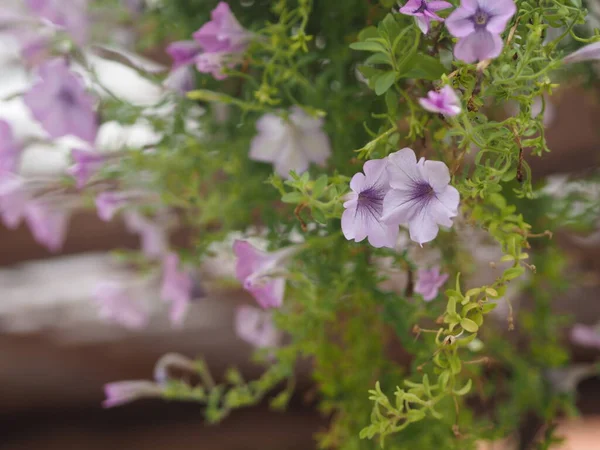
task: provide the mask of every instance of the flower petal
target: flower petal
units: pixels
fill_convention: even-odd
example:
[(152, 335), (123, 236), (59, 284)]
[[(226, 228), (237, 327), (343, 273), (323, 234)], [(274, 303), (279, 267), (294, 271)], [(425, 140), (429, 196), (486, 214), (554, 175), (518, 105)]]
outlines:
[(385, 196), (383, 206), (382, 221), (391, 225), (397, 225), (395, 226), (406, 224), (412, 219), (415, 214), (415, 207), (418, 202), (414, 200), (412, 192), (408, 190), (392, 189)]
[(406, 189), (406, 187), (422, 180), (421, 175), (417, 166), (417, 161), (416, 156), (413, 150), (409, 148), (404, 148), (388, 156), (387, 170), (389, 179), (390, 186), (393, 188), (402, 189)]
[(449, 170), (446, 164), (440, 161), (434, 161), (428, 160), (423, 163), (423, 165), (420, 165), (422, 176), (436, 192), (439, 191), (443, 191), (448, 185), (451, 179)]
[(475, 12), (475, 8), (473, 10), (465, 8), (461, 4), (461, 7), (452, 12), (446, 19), (445, 22), (446, 26), (451, 34), (455, 37), (463, 38), (472, 34), (475, 30), (474, 24), (472, 17)]
[(432, 241), (437, 235), (439, 231), (439, 227), (431, 213), (429, 207), (423, 207), (409, 220), (409, 230), (410, 238), (421, 245), (424, 243)]
[(503, 47), (503, 42), (500, 36), (486, 31), (477, 31), (459, 40), (454, 49), (454, 54), (456, 58), (465, 62), (470, 63), (487, 59), (495, 58), (500, 55)]

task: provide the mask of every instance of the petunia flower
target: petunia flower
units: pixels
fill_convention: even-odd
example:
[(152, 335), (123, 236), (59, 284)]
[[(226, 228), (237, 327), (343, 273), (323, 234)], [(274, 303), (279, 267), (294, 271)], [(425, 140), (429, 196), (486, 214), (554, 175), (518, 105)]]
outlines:
[(235, 331), (238, 337), (253, 346), (259, 348), (272, 348), (277, 346), (281, 339), (281, 334), (274, 326), (271, 312), (264, 311), (247, 305), (244, 305), (237, 308), (235, 314)]
[(0, 218), (5, 226), (10, 229), (14, 229), (18, 227), (25, 213), (25, 209), (30, 196), (23, 178), (11, 173), (5, 173), (0, 176)]
[(87, 8), (88, 0), (25, 0), (26, 4), (30, 10), (38, 16), (52, 23), (56, 26), (62, 29), (72, 37), (75, 42), (79, 45), (85, 44), (88, 38), (89, 22), (87, 15)]
[(367, 237), (370, 244), (377, 248), (384, 247), (394, 248), (399, 232), (398, 226), (382, 222), (381, 217), (383, 210), (383, 202), (385, 195), (389, 190), (388, 176), (386, 168), (387, 164), (387, 158), (382, 159), (370, 160), (364, 163), (363, 168), (364, 174), (360, 172), (354, 175), (350, 182), (351, 193), (347, 195), (341, 220), (342, 231), (346, 239), (360, 242)]
[(97, 285), (94, 292), (95, 300), (100, 309), (100, 316), (105, 320), (117, 323), (127, 328), (134, 329), (140, 329), (147, 325), (149, 318), (148, 312), (144, 308), (138, 299), (134, 298), (128, 290), (126, 286), (120, 283), (112, 281), (105, 281)]
[(417, 278), (414, 290), (415, 293), (422, 295), (425, 301), (430, 301), (437, 297), (440, 289), (448, 279), (448, 274), (440, 274), (440, 268), (436, 266), (428, 270), (420, 269), (417, 272)]
[(194, 63), (197, 56), (201, 53), (202, 49), (196, 40), (186, 40), (184, 41), (177, 41), (172, 43), (166, 48), (166, 52), (170, 55), (173, 60), (173, 71), (183, 66), (186, 66)]
[(564, 64), (569, 64), (582, 62), (596, 60), (600, 60), (600, 41), (598, 41), (587, 45), (568, 55), (563, 59)]
[(13, 173), (16, 172), (21, 152), (21, 146), (17, 143), (13, 134), (11, 126), (5, 120), (0, 120), (0, 176), (3, 176), (7, 172)]
[(600, 332), (594, 327), (581, 324), (576, 324), (571, 328), (570, 335), (570, 340), (574, 343), (581, 346), (593, 348), (600, 350)]
[(67, 169), (67, 173), (75, 179), (77, 188), (80, 189), (84, 187), (89, 180), (103, 165), (105, 161), (105, 156), (100, 154), (85, 150), (77, 149), (72, 149), (71, 154), (74, 164)]
[(263, 308), (277, 308), (282, 306), (285, 288), (285, 280), (281, 275), (283, 271), (283, 266), (287, 259), (297, 252), (299, 248), (298, 246), (291, 246), (272, 253), (263, 252), (259, 250), (246, 241), (236, 240), (233, 245), (233, 249), (237, 258), (236, 265), (236, 277), (242, 284), (245, 290), (251, 293), (258, 303)]
[(124, 221), (127, 228), (130, 232), (139, 234), (143, 253), (149, 258), (159, 258), (167, 252), (168, 242), (164, 228), (137, 212), (128, 212), (124, 214)]
[(211, 13), (211, 21), (207, 22), (197, 31), (193, 35), (194, 40), (199, 44), (206, 53), (240, 53), (244, 52), (252, 34), (243, 28), (234, 16), (226, 2), (220, 2), (217, 6)]
[(227, 76), (224, 72), (225, 66), (232, 68), (236, 64), (229, 59), (230, 55), (226, 53), (215, 52), (213, 53), (204, 53), (199, 55), (195, 60), (197, 70), (201, 73), (207, 73), (212, 75), (215, 80), (224, 80)]
[(40, 80), (24, 95), (24, 101), (31, 111), (33, 115), (42, 125), (52, 138), (56, 138), (68, 135), (74, 135), (88, 142), (94, 143), (97, 131), (97, 118), (94, 109), (94, 98), (86, 92), (82, 80), (69, 70), (66, 62), (62, 59), (53, 59), (40, 66), (39, 73)]
[(460, 198), (457, 190), (449, 185), (450, 175), (448, 168), (442, 161), (426, 161), (422, 157), (418, 163), (413, 149), (405, 148), (388, 156), (388, 163), (387, 168), (391, 190), (384, 197), (382, 221), (396, 226), (401, 225), (408, 226), (411, 239), (421, 245), (432, 240), (437, 236), (440, 226), (451, 227), (453, 223), (451, 219), (456, 216)]
[(52, 252), (58, 252), (62, 247), (66, 238), (69, 216), (66, 212), (49, 206), (39, 201), (31, 200), (25, 207), (24, 213), (26, 222), (35, 240)]
[(128, 202), (130, 197), (128, 193), (124, 192), (101, 192), (96, 197), (95, 202), (99, 218), (104, 221), (108, 222), (112, 220), (119, 209), (123, 208)]
[(442, 22), (444, 19), (435, 14), (436, 11), (443, 10), (452, 7), (451, 3), (445, 1), (427, 0), (408, 0), (406, 4), (399, 9), (399, 12), (406, 15), (414, 16), (417, 24), (421, 31), (425, 34), (429, 33), (429, 29), (431, 20)]
[(298, 107), (292, 107), (288, 120), (274, 114), (265, 114), (257, 122), (256, 127), (259, 134), (252, 139), (249, 156), (251, 160), (273, 163), (276, 173), (285, 178), (290, 178), (289, 173), (292, 169), (297, 173), (305, 172), (311, 162), (324, 165), (331, 152), (330, 142), (327, 136), (322, 130), (323, 120), (319, 118), (313, 118)]
[(194, 83), (195, 83), (193, 71), (189, 66), (182, 66), (175, 69), (171, 70), (169, 74), (163, 83), (164, 87), (181, 95), (184, 96), (190, 91), (194, 89)]
[(103, 408), (108, 408), (118, 406), (143, 398), (150, 398), (161, 397), (163, 393), (163, 388), (156, 383), (144, 380), (132, 380), (128, 381), (121, 381), (105, 384), (104, 389), (106, 398), (102, 403)]
[(504, 30), (517, 9), (513, 0), (461, 0), (461, 6), (453, 11), (446, 20), (446, 26), (452, 35), (459, 38), (454, 50), (455, 57), (460, 60), (469, 63), (498, 57), (503, 49), (503, 42), (500, 35)]
[(461, 111), (460, 101), (455, 91), (448, 85), (443, 86), (439, 92), (435, 91), (429, 91), (426, 98), (419, 99), (420, 105), (426, 110), (431, 112), (443, 114), (447, 116), (457, 116)]
[(174, 325), (179, 326), (183, 323), (183, 320), (191, 299), (193, 283), (189, 273), (179, 269), (179, 256), (175, 253), (171, 253), (166, 255), (163, 261), (163, 275), (161, 287), (161, 296), (163, 300), (171, 303), (170, 314), (171, 321)]

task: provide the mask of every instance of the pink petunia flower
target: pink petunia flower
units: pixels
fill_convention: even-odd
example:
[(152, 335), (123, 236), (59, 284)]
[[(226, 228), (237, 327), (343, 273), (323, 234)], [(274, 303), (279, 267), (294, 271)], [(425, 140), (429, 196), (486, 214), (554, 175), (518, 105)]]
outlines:
[(235, 315), (235, 330), (238, 337), (256, 348), (272, 348), (278, 346), (282, 336), (280, 332), (274, 326), (271, 312), (261, 310), (247, 305), (244, 305), (237, 308)]
[(94, 143), (97, 132), (97, 118), (94, 109), (94, 98), (86, 92), (82, 80), (70, 71), (65, 60), (59, 58), (48, 61), (38, 68), (40, 80), (24, 95), (24, 101), (34, 116), (41, 124), (51, 137), (56, 138), (68, 135), (74, 135), (88, 142)]
[(112, 220), (119, 209), (123, 208), (128, 202), (131, 196), (126, 192), (101, 192), (96, 197), (95, 202), (99, 218), (104, 221), (108, 222)]
[(67, 173), (75, 179), (77, 188), (82, 189), (87, 183), (98, 171), (103, 165), (105, 161), (105, 156), (100, 154), (85, 150), (77, 149), (72, 149), (71, 154), (74, 164), (67, 169)]
[(426, 110), (431, 112), (443, 114), (447, 116), (457, 116), (461, 111), (460, 101), (455, 91), (448, 85), (443, 86), (439, 92), (435, 91), (429, 91), (427, 97), (419, 99), (420, 105)]
[(130, 381), (121, 381), (105, 384), (104, 389), (106, 398), (101, 405), (105, 408), (108, 408), (122, 405), (139, 399), (161, 397), (163, 393), (163, 388), (156, 383), (144, 380), (132, 380)]
[(461, 4), (446, 20), (446, 26), (452, 35), (459, 38), (454, 50), (454, 54), (457, 59), (469, 63), (498, 57), (503, 49), (503, 42), (500, 35), (504, 30), (517, 9), (513, 0), (461, 0)]
[(25, 214), (26, 205), (30, 198), (30, 194), (23, 179), (19, 176), (9, 173), (4, 173), (0, 178), (0, 218), (5, 226), (10, 229), (14, 229), (18, 227)]
[(170, 314), (170, 318), (172, 323), (177, 326), (182, 325), (186, 313), (191, 300), (193, 283), (189, 273), (179, 269), (179, 256), (175, 253), (168, 253), (163, 260), (163, 277), (161, 287), (161, 296), (164, 301), (171, 303)]
[(563, 59), (563, 63), (568, 64), (577, 63), (587, 61), (600, 60), (600, 41), (598, 41), (587, 45), (568, 55)]
[(199, 43), (205, 53), (240, 53), (244, 52), (252, 36), (253, 35), (242, 27), (234, 16), (226, 2), (220, 2), (217, 6), (211, 13), (211, 21), (207, 22), (197, 31), (193, 35), (194, 40)]
[(128, 212), (124, 214), (124, 221), (128, 231), (139, 234), (141, 242), (141, 247), (144, 254), (149, 258), (159, 258), (167, 252), (168, 246), (168, 241), (165, 229), (157, 223), (150, 220), (141, 214), (136, 212)]
[(35, 240), (52, 252), (58, 252), (62, 247), (66, 238), (69, 217), (68, 213), (59, 209), (53, 208), (39, 201), (31, 200), (25, 207), (24, 213), (26, 222)]
[(436, 266), (428, 270), (423, 269), (419, 269), (417, 273), (417, 278), (414, 290), (415, 293), (422, 295), (425, 301), (430, 301), (437, 297), (440, 289), (448, 279), (448, 274), (440, 274), (440, 268)]
[(140, 329), (146, 326), (149, 320), (149, 315), (139, 300), (132, 296), (125, 285), (117, 282), (107, 281), (99, 284), (96, 288), (94, 294), (96, 302), (100, 309), (100, 316), (107, 321), (114, 322), (131, 329)]
[(172, 43), (166, 48), (166, 52), (170, 55), (173, 60), (173, 65), (172, 69), (174, 70), (194, 63), (197, 56), (201, 53), (202, 49), (196, 41), (192, 40), (187, 40), (183, 41), (177, 41)]
[(418, 163), (413, 149), (405, 148), (388, 156), (388, 163), (387, 168), (391, 190), (384, 196), (382, 220), (392, 225), (403, 225), (408, 226), (411, 239), (421, 245), (432, 240), (437, 236), (440, 226), (451, 227), (453, 223), (451, 219), (456, 216), (460, 198), (458, 191), (453, 187), (449, 185), (450, 175), (448, 168), (442, 161), (426, 161), (422, 157)]
[(88, 0), (25, 0), (26, 4), (32, 12), (44, 19), (49, 21), (69, 34), (78, 45), (82, 45), (86, 43), (88, 38), (89, 22), (87, 14)]
[(408, 0), (406, 4), (399, 9), (399, 12), (406, 15), (414, 16), (417, 24), (421, 31), (425, 34), (429, 33), (429, 29), (431, 20), (442, 22), (444, 19), (435, 14), (436, 11), (443, 10), (452, 7), (451, 3), (445, 1), (427, 0)]
[(388, 174), (386, 168), (388, 158), (365, 161), (363, 168), (364, 174), (360, 172), (354, 175), (350, 183), (351, 192), (347, 196), (344, 205), (345, 210), (341, 219), (341, 227), (346, 239), (360, 242), (367, 237), (370, 244), (377, 248), (384, 247), (394, 248), (399, 232), (398, 226), (385, 223), (381, 220), (383, 209), (383, 200), (389, 189)]
[(16, 172), (22, 149), (15, 139), (10, 125), (5, 120), (0, 120), (0, 176), (7, 172), (13, 173)]

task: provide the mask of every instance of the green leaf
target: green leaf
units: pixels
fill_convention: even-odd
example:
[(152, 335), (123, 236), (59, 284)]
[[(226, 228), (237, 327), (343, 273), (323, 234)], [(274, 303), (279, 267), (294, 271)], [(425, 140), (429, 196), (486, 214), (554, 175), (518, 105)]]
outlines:
[(448, 361), (449, 363), (451, 372), (456, 375), (456, 374), (460, 373), (462, 364), (461, 363), (460, 359), (455, 355), (451, 357), (450, 357)]
[(381, 52), (386, 53), (387, 50), (384, 44), (379, 41), (376, 41), (372, 39), (366, 40), (368, 41), (357, 42), (350, 44), (350, 48), (354, 50), (362, 51)]
[(482, 312), (485, 314), (490, 312), (497, 307), (497, 303), (484, 303), (482, 307)]
[(398, 108), (398, 104), (399, 100), (398, 96), (393, 90), (389, 90), (386, 92), (385, 99), (386, 104), (389, 114), (392, 115), (392, 116), (396, 114)]
[(327, 219), (323, 212), (319, 209), (311, 209), (311, 214), (314, 220), (319, 223), (321, 224), (325, 224), (327, 223)]
[(453, 391), (455, 395), (462, 396), (463, 396), (469, 393), (471, 389), (472, 385), (472, 381), (470, 378), (465, 385), (461, 388)]
[(302, 201), (304, 197), (301, 193), (297, 192), (290, 192), (282, 196), (282, 202), (287, 203), (298, 203)]
[(369, 26), (371, 27), (364, 28), (358, 35), (358, 40), (360, 41), (364, 41), (368, 39), (369, 38), (375, 38), (379, 37), (379, 33), (376, 27), (374, 26)]
[(420, 421), (424, 419), (426, 415), (424, 411), (420, 409), (415, 409), (407, 411), (406, 416), (408, 421), (411, 422), (415, 422)]
[(374, 88), (376, 95), (381, 95), (388, 91), (393, 84), (396, 80), (396, 71), (389, 71), (379, 76), (378, 76), (374, 82)]
[(378, 64), (386, 64), (391, 66), (392, 64), (392, 60), (388, 54), (380, 52), (376, 53), (375, 53), (370, 56), (365, 60), (365, 64), (373, 65)]
[(507, 280), (511, 280), (519, 277), (522, 276), (525, 270), (522, 266), (518, 266), (506, 270), (503, 275), (503, 277)]
[(446, 69), (439, 60), (428, 55), (417, 53), (408, 61), (403, 65), (403, 69), (400, 75), (400, 78), (412, 78), (430, 80), (438, 80), (446, 71)]
[(451, 314), (456, 314), (456, 298), (454, 297), (450, 297), (448, 301), (447, 307), (446, 310), (448, 314), (453, 315)]
[(473, 320), (467, 318), (463, 318), (460, 323), (461, 327), (466, 331), (469, 332), (474, 333), (478, 331), (479, 327)]
[(315, 181), (312, 189), (313, 197), (315, 198), (319, 198), (324, 192), (327, 186), (328, 182), (328, 176), (324, 174), (323, 174)]

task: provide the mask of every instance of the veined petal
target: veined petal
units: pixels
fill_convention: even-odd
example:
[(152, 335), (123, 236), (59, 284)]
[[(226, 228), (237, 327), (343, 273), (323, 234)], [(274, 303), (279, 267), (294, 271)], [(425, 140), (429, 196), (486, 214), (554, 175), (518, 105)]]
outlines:
[(476, 10), (476, 8), (472, 9), (468, 9), (461, 6), (461, 7), (452, 12), (445, 20), (445, 24), (451, 34), (456, 37), (463, 38), (472, 34), (475, 30), (474, 21), (473, 23), (472, 17)]
[(409, 148), (404, 148), (388, 156), (387, 173), (388, 171), (389, 182), (390, 186), (395, 189), (405, 189), (407, 185), (408, 185), (422, 181), (421, 175), (417, 166), (417, 161), (416, 156), (413, 150)]
[(493, 59), (500, 55), (503, 47), (503, 42), (500, 36), (486, 31), (477, 31), (459, 40), (455, 47), (454, 52), (455, 57), (465, 62), (470, 63), (487, 59)]
[(386, 223), (392, 225), (402, 225), (406, 224), (414, 217), (417, 203), (414, 199), (413, 193), (409, 190), (392, 189), (384, 196), (383, 208), (383, 212), (381, 220)]
[(448, 185), (451, 179), (449, 170), (446, 164), (440, 161), (435, 161), (429, 160), (418, 166), (421, 170), (422, 176), (436, 192), (444, 190)]
[[(429, 207), (426, 206), (419, 209), (409, 221), (409, 230), (410, 238), (421, 245), (424, 243), (432, 241), (437, 235), (439, 231), (439, 227), (431, 213)], [(434, 202), (431, 200), (430, 204)]]

